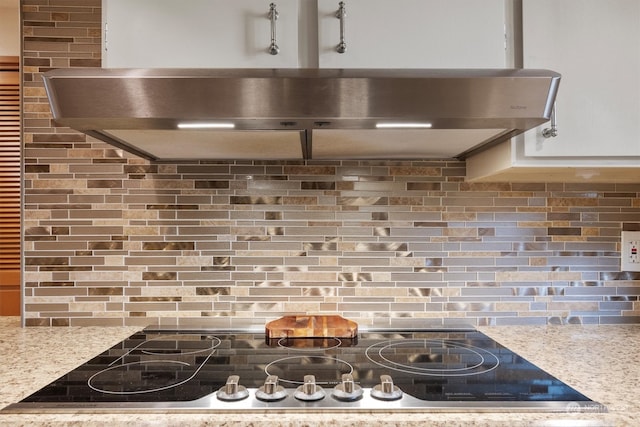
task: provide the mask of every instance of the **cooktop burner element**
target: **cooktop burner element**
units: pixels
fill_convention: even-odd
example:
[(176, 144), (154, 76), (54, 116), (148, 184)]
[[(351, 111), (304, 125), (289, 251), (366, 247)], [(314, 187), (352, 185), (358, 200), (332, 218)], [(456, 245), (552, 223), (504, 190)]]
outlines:
[(281, 382), (292, 384), (304, 384), (304, 377), (311, 372), (317, 377), (315, 383), (318, 384), (334, 385), (339, 383), (343, 374), (352, 374), (354, 371), (354, 367), (347, 362), (332, 356), (326, 356), (320, 355), (312, 356), (307, 355), (303, 356), (291, 356), (276, 360), (268, 364), (264, 370), (267, 375), (278, 375)]
[(421, 376), (463, 376), (474, 375), (490, 371), (497, 368), (500, 363), (498, 357), (489, 351), (463, 343), (455, 342), (442, 339), (430, 340), (408, 340), (384, 341), (373, 345), (366, 349), (365, 353), (368, 359), (374, 363), (391, 370)]
[[(304, 338), (302, 339), (285, 337), (277, 340), (278, 346), (284, 347), (301, 351), (312, 351), (316, 352), (320, 350), (327, 350), (343, 346), (343, 340), (336, 338)], [(349, 343), (353, 340), (345, 340), (344, 343)]]
[[(173, 335), (160, 335), (143, 341), (109, 364), (107, 368), (98, 371), (87, 380), (87, 384), (92, 390), (103, 393), (125, 395), (157, 392), (170, 389), (186, 383), (193, 379), (222, 342), (218, 337), (193, 334)], [(197, 355), (205, 355), (204, 359), (198, 358)]]
[(94, 412), (147, 411), (211, 411), (328, 410), (487, 411), (574, 411), (578, 408), (587, 408), (592, 412), (606, 409), (483, 334), (473, 330), (361, 333), (355, 338), (281, 338), (265, 339), (265, 335), (250, 333), (216, 333), (208, 331), (168, 331), (146, 330), (135, 334), (19, 402), (2, 410), (7, 412), (78, 411)]

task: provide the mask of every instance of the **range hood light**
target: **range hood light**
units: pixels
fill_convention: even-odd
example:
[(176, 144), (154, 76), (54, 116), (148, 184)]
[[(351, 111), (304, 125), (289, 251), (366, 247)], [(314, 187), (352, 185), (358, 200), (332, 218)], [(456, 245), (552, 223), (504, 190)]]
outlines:
[(382, 129), (414, 129), (431, 128), (433, 124), (429, 123), (377, 123), (375, 128)]
[(216, 122), (218, 123), (210, 122), (193, 122), (189, 123), (180, 123), (176, 126), (180, 129), (232, 129), (236, 126), (232, 123), (224, 123)]

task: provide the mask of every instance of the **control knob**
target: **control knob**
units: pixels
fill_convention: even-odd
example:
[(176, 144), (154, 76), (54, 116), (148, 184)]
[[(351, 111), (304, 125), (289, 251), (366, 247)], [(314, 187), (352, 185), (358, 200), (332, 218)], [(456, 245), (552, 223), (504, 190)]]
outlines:
[(305, 375), (303, 385), (299, 386), (294, 393), (294, 398), (304, 401), (315, 401), (323, 399), (325, 396), (325, 392), (322, 387), (321, 387), (316, 384), (315, 375)]
[(278, 376), (274, 375), (269, 375), (266, 379), (263, 386), (260, 387), (256, 392), (256, 396), (259, 400), (268, 401), (278, 401), (284, 399), (287, 395), (287, 393), (283, 386), (278, 385)]
[(403, 393), (398, 387), (394, 385), (392, 378), (388, 375), (381, 375), (380, 377), (381, 383), (375, 386), (374, 387), (371, 392), (371, 396), (377, 399), (382, 400), (388, 401), (397, 400), (403, 397)]
[(235, 375), (232, 375), (228, 377), (226, 384), (216, 393), (217, 398), (224, 401), (238, 401), (247, 398), (249, 395), (249, 391), (243, 386), (239, 384), (239, 376)]
[(335, 386), (332, 394), (334, 398), (343, 401), (354, 401), (360, 399), (363, 395), (363, 390), (360, 386), (355, 383), (352, 374), (343, 374), (341, 378), (342, 382)]

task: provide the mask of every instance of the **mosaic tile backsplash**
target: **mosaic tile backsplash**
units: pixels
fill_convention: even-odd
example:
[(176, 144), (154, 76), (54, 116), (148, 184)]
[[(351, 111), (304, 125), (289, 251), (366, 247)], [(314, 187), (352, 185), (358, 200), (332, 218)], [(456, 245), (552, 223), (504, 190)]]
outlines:
[(569, 323), (640, 323), (640, 273), (620, 272), (620, 230), (640, 230), (640, 184), (496, 183), (471, 184), (464, 181), (464, 161), (241, 162), (153, 164), (67, 129), (53, 126), (39, 74), (51, 68), (100, 65), (100, 1), (23, 0), (24, 72), (24, 205), (25, 319), (27, 325), (93, 325), (204, 324), (227, 328), (259, 326), (281, 315), (300, 313), (340, 314), (363, 325), (400, 326), (422, 320), (425, 325), (463, 323), (478, 325)]

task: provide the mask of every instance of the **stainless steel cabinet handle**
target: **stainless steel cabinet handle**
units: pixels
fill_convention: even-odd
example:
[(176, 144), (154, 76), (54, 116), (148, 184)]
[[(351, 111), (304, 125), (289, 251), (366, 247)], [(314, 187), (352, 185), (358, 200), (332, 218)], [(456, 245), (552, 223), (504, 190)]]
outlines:
[(279, 16), (277, 9), (276, 11), (276, 6), (275, 2), (270, 4), (270, 9), (268, 15), (269, 20), (270, 18), (271, 24), (271, 43), (269, 47), (268, 52), (272, 55), (277, 55), (279, 52), (279, 48), (276, 43), (276, 21)]
[(556, 105), (555, 102), (551, 112), (550, 127), (551, 128), (545, 128), (542, 133), (543, 137), (546, 138), (556, 137), (558, 135), (557, 122), (556, 109)]
[(346, 11), (344, 2), (340, 2), (338, 11), (336, 12), (336, 16), (340, 21), (340, 42), (337, 46), (336, 49), (338, 53), (345, 53), (346, 49), (345, 35), (345, 31)]

